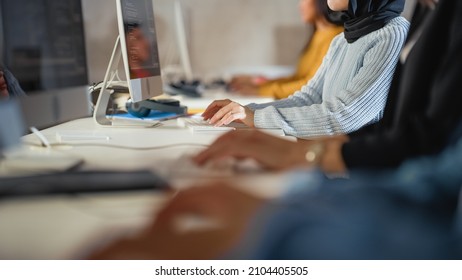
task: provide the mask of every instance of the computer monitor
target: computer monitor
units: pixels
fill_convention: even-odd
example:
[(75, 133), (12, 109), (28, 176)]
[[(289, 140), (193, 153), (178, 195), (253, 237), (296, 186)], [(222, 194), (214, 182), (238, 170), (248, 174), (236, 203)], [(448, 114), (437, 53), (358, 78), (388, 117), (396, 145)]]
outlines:
[(114, 118), (106, 115), (106, 111), (109, 100), (112, 93), (108, 87), (119, 77), (118, 73), (120, 58), (122, 57), (124, 69), (128, 90), (131, 98), (132, 110), (142, 107), (152, 110), (158, 109), (164, 111), (172, 111), (176, 113), (184, 113), (184, 110), (177, 104), (171, 107), (166, 103), (160, 103), (151, 99), (163, 94), (163, 85), (161, 75), (161, 69), (158, 50), (154, 14), (153, 0), (116, 0), (119, 35), (116, 41), (106, 74), (103, 81), (97, 103), (95, 107), (94, 118), (97, 123), (101, 125), (115, 125)]
[(13, 73), (26, 93), (26, 97), (20, 99), (23, 114), (26, 125), (43, 128), (77, 118), (91, 115), (88, 88), (87, 66), (81, 0), (0, 0), (0, 47), (1, 57), (0, 62)]
[(153, 3), (152, 0), (117, 0), (117, 8), (119, 31), (123, 61), (126, 67), (124, 67), (132, 100), (136, 102), (148, 99), (162, 94), (162, 83), (156, 32), (154, 17)]

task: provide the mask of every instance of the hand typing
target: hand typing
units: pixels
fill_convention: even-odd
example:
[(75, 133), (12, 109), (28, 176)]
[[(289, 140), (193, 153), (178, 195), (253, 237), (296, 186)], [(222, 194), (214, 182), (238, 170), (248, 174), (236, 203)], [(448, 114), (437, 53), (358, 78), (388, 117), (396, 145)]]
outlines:
[(254, 127), (254, 112), (247, 107), (241, 105), (228, 99), (224, 100), (217, 100), (211, 103), (206, 109), (202, 116), (205, 120), (209, 120), (210, 123), (216, 126), (220, 126), (227, 125), (234, 121), (239, 121), (245, 124), (250, 127)]

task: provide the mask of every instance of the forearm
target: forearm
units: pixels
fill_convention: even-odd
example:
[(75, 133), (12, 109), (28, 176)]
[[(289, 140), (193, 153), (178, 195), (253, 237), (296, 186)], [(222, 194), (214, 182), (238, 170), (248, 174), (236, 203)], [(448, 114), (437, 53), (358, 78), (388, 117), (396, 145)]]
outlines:
[(427, 155), (432, 155), (440, 152), (449, 143), (448, 141), (460, 121), (460, 117), (458, 113), (452, 113), (446, 109), (447, 115), (444, 120), (437, 120), (429, 116), (417, 116), (419, 115), (408, 116), (408, 120), (402, 120), (399, 126), (382, 131), (354, 137), (342, 147), (342, 153), (345, 163), (348, 168), (391, 168), (397, 166), (407, 159)]
[[(295, 98), (291, 97), (272, 102), (262, 103), (256, 104), (258, 103), (252, 103), (245, 106), (249, 107), (249, 108), (254, 111), (256, 110), (260, 110), (268, 107), (285, 108), (289, 108), (293, 107), (302, 106), (306, 103), (305, 101), (298, 98)], [(313, 103), (308, 103), (311, 104)]]
[(341, 98), (331, 101), (326, 101), (321, 104), (313, 104), (310, 106), (287, 108), (280, 108), (271, 106), (260, 110), (256, 110), (254, 122), (256, 127), (263, 128), (282, 128), (287, 134), (302, 138), (308, 138), (341, 134), (346, 134), (355, 131), (368, 124), (378, 121), (381, 115), (383, 108), (383, 98), (371, 99), (364, 97), (347, 104), (343, 104)]
[(410, 145), (413, 142), (410, 138), (406, 139), (406, 134), (396, 131), (393, 133), (376, 133), (368, 135), (364, 135), (359, 137), (353, 137), (349, 142), (344, 144), (341, 151), (342, 157), (348, 169), (349, 168), (388, 168), (395, 167), (401, 163), (403, 159), (412, 154), (415, 154), (414, 150), (417, 143), (415, 142), (407, 148), (406, 148), (408, 140)]

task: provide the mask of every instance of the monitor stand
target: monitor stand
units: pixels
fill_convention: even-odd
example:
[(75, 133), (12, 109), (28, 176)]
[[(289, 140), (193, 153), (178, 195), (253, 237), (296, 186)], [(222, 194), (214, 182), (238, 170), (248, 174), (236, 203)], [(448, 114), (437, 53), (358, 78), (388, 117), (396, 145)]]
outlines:
[[(153, 121), (141, 119), (135, 119), (132, 121), (128, 120), (124, 120), (123, 123), (116, 121), (112, 118), (107, 116), (107, 108), (109, 104), (111, 95), (114, 93), (114, 90), (108, 88), (113, 82), (115, 78), (120, 79), (118, 76), (118, 69), (122, 53), (121, 48), (120, 36), (118, 36), (116, 40), (115, 44), (108, 66), (100, 91), (97, 102), (94, 109), (93, 117), (96, 123), (103, 126), (132, 126), (152, 126), (158, 123), (158, 121)], [(165, 112), (170, 112), (182, 115), (187, 114), (187, 107), (183, 106), (180, 106), (178, 102), (174, 102), (171, 100), (165, 101), (167, 100), (145, 100), (131, 104), (133, 104), (130, 109), (135, 107), (145, 110), (153, 110)]]

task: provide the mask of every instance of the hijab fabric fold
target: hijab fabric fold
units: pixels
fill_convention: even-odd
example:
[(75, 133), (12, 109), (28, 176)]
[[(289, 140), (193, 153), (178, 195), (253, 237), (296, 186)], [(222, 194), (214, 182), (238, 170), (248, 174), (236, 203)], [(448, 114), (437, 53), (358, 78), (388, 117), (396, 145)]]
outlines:
[(345, 28), (344, 35), (348, 43), (352, 43), (364, 36), (383, 27), (388, 22), (394, 18), (400, 16), (404, 8), (405, 2), (404, 0), (350, 0), (349, 3), (348, 11), (344, 13), (345, 22), (344, 27)]

